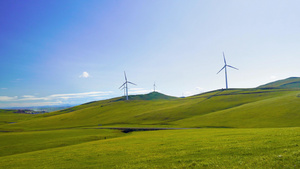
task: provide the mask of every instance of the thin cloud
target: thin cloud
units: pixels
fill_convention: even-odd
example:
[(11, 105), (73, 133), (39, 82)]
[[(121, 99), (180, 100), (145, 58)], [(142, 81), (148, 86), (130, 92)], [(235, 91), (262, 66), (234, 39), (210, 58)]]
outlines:
[(0, 96), (0, 101), (15, 101), (19, 98), (16, 96), (12, 97), (6, 96)]
[(1, 90), (7, 90), (9, 88), (1, 88)]
[(21, 78), (12, 80), (12, 82), (16, 83), (22, 81), (24, 79), (19, 79)]
[(23, 107), (40, 106), (53, 105), (68, 104), (72, 103), (76, 104), (96, 100), (102, 99), (109, 95), (113, 93), (112, 91), (93, 91), (91, 92), (77, 93), (59, 94), (55, 94), (43, 97), (37, 97), (33, 95), (24, 95), (20, 97), (16, 96), (12, 97), (6, 96), (0, 96), (0, 107)]
[(82, 78), (86, 78), (90, 77), (90, 76), (88, 72), (84, 72), (78, 77)]
[(32, 98), (36, 96), (31, 95), (24, 95), (21, 97), (28, 98)]
[(51, 102), (37, 102), (31, 103), (33, 102), (16, 103), (0, 103), (0, 107), (31, 107), (46, 106), (50, 106), (59, 105), (63, 103), (64, 102), (58, 101), (55, 101)]
[(48, 97), (34, 97), (36, 96), (30, 97), (26, 97), (22, 96), (24, 97), (18, 100), (19, 101), (32, 101), (45, 100), (51, 100), (46, 98)]
[(100, 97), (105, 96), (110, 94), (114, 92), (110, 91), (104, 92), (100, 91), (95, 91), (91, 92), (80, 93), (62, 94), (55, 94), (44, 97), (38, 97), (31, 95), (24, 95), (20, 98), (19, 98), (16, 96), (12, 97), (6, 96), (0, 96), (0, 101), (17, 101), (15, 102), (22, 101), (46, 101), (64, 99), (64, 100), (71, 99), (87, 98)]
[(111, 91), (105, 92), (98, 91), (94, 91), (94, 92), (77, 93), (67, 94), (56, 94), (48, 96), (48, 98), (60, 98), (65, 99), (74, 98), (78, 98), (93, 97), (97, 97), (110, 94), (112, 93)]

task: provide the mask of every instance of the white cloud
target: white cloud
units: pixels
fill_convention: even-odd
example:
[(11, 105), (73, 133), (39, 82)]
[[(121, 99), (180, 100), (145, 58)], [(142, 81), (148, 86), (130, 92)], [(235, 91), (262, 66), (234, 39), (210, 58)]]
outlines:
[(36, 96), (31, 95), (24, 95), (21, 97), (28, 98), (32, 98)]
[(43, 106), (48, 106), (59, 105), (63, 103), (64, 102), (59, 101), (56, 101), (52, 102), (37, 102), (33, 103), (29, 102), (19, 103), (0, 103), (0, 107), (28, 107)]
[(45, 97), (37, 97), (29, 95), (26, 95), (21, 97), (24, 97), (18, 100), (21, 101), (28, 101), (43, 100), (50, 100)]
[(70, 102), (77, 103), (81, 103), (85, 101), (90, 101), (102, 99), (106, 96), (114, 92), (110, 91), (105, 92), (99, 91), (94, 91), (92, 92), (77, 93), (61, 94), (55, 94), (43, 97), (38, 97), (31, 95), (23, 95), (23, 96), (19, 98), (18, 96), (11, 97), (7, 96), (0, 96), (0, 107), (22, 107), (41, 106), (50, 105), (69, 104)]
[(90, 77), (90, 76), (88, 72), (84, 72), (78, 77), (82, 78), (86, 78)]
[(9, 88), (1, 88), (1, 90), (7, 90)]
[(14, 101), (18, 99), (18, 97), (16, 96), (12, 97), (6, 96), (0, 96), (0, 101)]
[(105, 92), (98, 91), (94, 91), (94, 92), (77, 93), (67, 94), (56, 94), (48, 96), (47, 98), (51, 99), (56, 98), (67, 99), (74, 98), (78, 98), (93, 97), (97, 97), (110, 94), (111, 93), (112, 93), (111, 91)]

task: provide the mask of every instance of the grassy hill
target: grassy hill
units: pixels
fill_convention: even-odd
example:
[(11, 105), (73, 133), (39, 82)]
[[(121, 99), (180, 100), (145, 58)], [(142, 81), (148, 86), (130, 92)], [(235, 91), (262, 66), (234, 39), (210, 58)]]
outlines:
[(0, 129), (11, 130), (20, 130), (53, 129), (79, 127), (106, 126), (130, 126), (139, 127), (143, 126), (170, 127), (232, 127), (236, 128), (263, 127), (295, 127), (300, 126), (300, 90), (274, 89), (261, 89), (240, 89), (218, 90), (185, 98), (176, 98), (166, 97), (171, 100), (161, 99), (155, 99), (154, 96), (165, 97), (165, 96), (156, 92), (145, 95), (132, 96), (135, 100), (124, 101), (121, 97), (107, 100), (92, 102), (64, 110), (45, 114), (33, 119), (17, 123), (4, 125), (0, 126)]
[(273, 82), (260, 86), (258, 87), (261, 88), (277, 88), (294, 89), (300, 89), (300, 77), (291, 77), (289, 78)]
[[(126, 101), (123, 97), (91, 102), (56, 112), (35, 115), (14, 113), (14, 110), (0, 110), (0, 168), (300, 168), (300, 153), (299, 148), (300, 134), (300, 89), (288, 88), (270, 88), (216, 90), (185, 98), (177, 98), (168, 96), (155, 92), (144, 95), (130, 96), (130, 100)], [(195, 129), (181, 130), (173, 130), (138, 132), (124, 133), (118, 130), (104, 129), (99, 129), (100, 127), (191, 127)]]

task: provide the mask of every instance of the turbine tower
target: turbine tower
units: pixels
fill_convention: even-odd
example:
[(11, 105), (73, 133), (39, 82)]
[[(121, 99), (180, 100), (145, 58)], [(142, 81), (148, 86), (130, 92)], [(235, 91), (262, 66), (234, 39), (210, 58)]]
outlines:
[(154, 91), (155, 93), (156, 86), (155, 81), (153, 87), (154, 87)]
[(126, 95), (126, 100), (128, 100), (128, 82), (130, 84), (137, 85), (127, 80), (126, 73), (124, 70), (125, 81), (123, 85), (121, 86), (120, 86), (119, 90), (120, 88), (121, 90), (122, 86), (125, 91), (123, 91), (127, 93), (125, 93)]
[(125, 98), (126, 94), (125, 86), (124, 86), (119, 90), (123, 90), (124, 91), (124, 95), (123, 95)]
[(223, 53), (224, 63), (225, 65), (224, 66), (217, 74), (221, 72), (224, 68), (225, 70), (225, 77), (226, 85), (226, 89), (228, 89), (228, 85), (227, 72), (227, 67), (234, 68), (232, 69), (240, 70), (232, 66), (227, 64), (226, 61), (224, 51)]

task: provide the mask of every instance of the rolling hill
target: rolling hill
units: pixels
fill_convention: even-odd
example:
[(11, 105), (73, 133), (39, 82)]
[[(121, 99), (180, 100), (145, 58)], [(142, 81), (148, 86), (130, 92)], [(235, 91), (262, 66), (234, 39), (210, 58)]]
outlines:
[[(257, 166), (263, 166), (267, 168), (297, 168), (299, 164), (300, 96), (300, 89), (288, 88), (255, 88), (253, 89), (239, 89), (217, 90), (184, 98), (171, 97), (157, 92), (144, 95), (129, 96), (131, 100), (127, 101), (122, 97), (88, 103), (63, 110), (44, 114), (20, 114), (10, 110), (0, 110), (0, 168), (168, 168), (172, 166), (176, 168), (221, 168), (257, 168)], [(177, 128), (177, 130), (166, 130), (126, 133), (119, 130), (111, 130), (110, 127), (152, 127)], [(178, 128), (194, 128), (187, 130), (178, 130)]]
[(270, 127), (296, 127), (300, 125), (300, 90), (294, 89), (274, 89), (257, 88), (253, 89), (240, 89), (218, 90), (205, 93), (185, 98), (176, 98), (167, 96), (157, 92), (144, 95), (130, 96), (131, 100), (127, 101), (123, 100), (122, 97), (107, 100), (91, 102), (60, 111), (45, 114), (32, 119), (12, 124), (5, 124), (0, 126), (0, 130), (40, 130), (66, 128), (81, 127), (94, 127), (99, 126), (103, 127), (114, 126), (120, 126), (139, 127), (143, 126), (160, 127), (214, 127), (218, 128), (222, 127), (229, 128)]
[(276, 88), (293, 89), (300, 89), (300, 77), (291, 77), (286, 79), (280, 80), (266, 84), (258, 87), (259, 88)]

